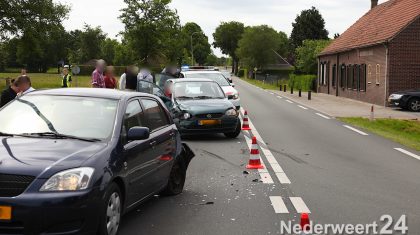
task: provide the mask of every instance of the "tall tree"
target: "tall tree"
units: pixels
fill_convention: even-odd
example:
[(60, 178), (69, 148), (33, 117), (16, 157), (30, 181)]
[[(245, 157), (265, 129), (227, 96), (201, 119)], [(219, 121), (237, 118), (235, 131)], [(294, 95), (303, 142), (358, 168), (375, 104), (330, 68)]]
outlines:
[(213, 34), (214, 40), (213, 46), (220, 48), (223, 53), (231, 56), (234, 62), (234, 66), (232, 68), (232, 72), (237, 73), (238, 69), (238, 64), (239, 60), (236, 53), (239, 45), (239, 40), (241, 39), (245, 29), (244, 24), (239, 22), (231, 21), (233, 22), (223, 22), (218, 26)]
[(182, 29), (182, 33), (184, 37), (184, 48), (186, 48), (188, 52), (189, 57), (191, 57), (191, 49), (193, 49), (194, 59), (197, 63), (201, 65), (205, 64), (208, 57), (211, 53), (211, 46), (208, 41), (208, 37), (204, 33), (200, 26), (197, 23), (189, 22), (184, 25)]
[(301, 72), (309, 74), (316, 74), (317, 72), (317, 57), (320, 52), (327, 46), (329, 45), (331, 41), (329, 40), (305, 40), (302, 45), (296, 49), (296, 68)]
[(125, 26), (125, 30), (123, 33), (124, 38), (127, 40), (128, 44), (139, 58), (139, 62), (147, 64), (154, 58), (171, 57), (167, 54), (171, 54), (173, 47), (177, 43), (173, 40), (178, 40), (175, 36), (180, 32), (180, 23), (179, 18), (175, 10), (170, 9), (169, 5), (172, 0), (123, 0), (128, 5), (122, 11), (120, 18)]
[(98, 27), (92, 28), (91, 26), (86, 24), (80, 36), (80, 42), (81, 62), (83, 63), (88, 61), (92, 59), (99, 59), (102, 55), (102, 45), (106, 38), (106, 35), (98, 25)]
[(301, 46), (304, 40), (324, 40), (328, 39), (328, 32), (325, 28), (325, 22), (322, 16), (318, 10), (314, 7), (310, 8), (312, 9), (304, 10), (297, 16), (294, 23), (292, 23), (293, 29), (291, 34), (290, 39), (293, 49), (295, 49), (300, 46)]
[(36, 30), (46, 30), (53, 26), (61, 26), (62, 21), (67, 17), (70, 10), (70, 7), (64, 4), (54, 2), (53, 0), (0, 0), (0, 37), (5, 38), (11, 36), (22, 36), (24, 32), (29, 29)]
[(115, 65), (115, 59), (117, 48), (118, 50), (119, 43), (117, 40), (108, 38), (104, 40), (101, 46), (102, 58), (103, 59), (109, 64), (111, 65)]
[(282, 38), (281, 34), (276, 31), (272, 28), (266, 25), (260, 25), (262, 26), (247, 27), (245, 31), (242, 38), (239, 42), (239, 47), (236, 53), (241, 60), (243, 62), (250, 68), (255, 68), (253, 67), (261, 68), (266, 65), (275, 61), (276, 57), (276, 53), (279, 49), (283, 38)]

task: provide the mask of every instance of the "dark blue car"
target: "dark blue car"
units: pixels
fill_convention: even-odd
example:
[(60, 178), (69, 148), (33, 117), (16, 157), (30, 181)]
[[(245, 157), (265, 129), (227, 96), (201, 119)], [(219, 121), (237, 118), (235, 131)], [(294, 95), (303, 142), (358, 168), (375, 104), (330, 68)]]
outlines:
[(59, 89), (32, 92), (10, 103), (0, 110), (0, 234), (94, 234), (117, 235), (121, 215), (156, 193), (174, 195), (182, 192), (188, 165), (194, 155), (187, 145), (180, 143), (180, 135), (164, 104), (156, 96), (135, 92), (125, 92), (101, 89)]

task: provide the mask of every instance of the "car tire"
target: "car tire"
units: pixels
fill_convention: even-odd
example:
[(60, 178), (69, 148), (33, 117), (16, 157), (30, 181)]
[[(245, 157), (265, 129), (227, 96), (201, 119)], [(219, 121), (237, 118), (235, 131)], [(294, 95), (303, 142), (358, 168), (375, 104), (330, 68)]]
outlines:
[(117, 235), (118, 233), (122, 211), (122, 195), (120, 190), (117, 184), (112, 183), (108, 188), (105, 194), (102, 211), (101, 212), (99, 227), (98, 231), (98, 235)]
[(173, 196), (182, 193), (184, 187), (186, 176), (186, 170), (183, 164), (182, 163), (180, 158), (178, 158), (176, 162), (174, 164), (171, 171), (168, 181), (168, 183), (165, 188), (161, 193), (162, 195), (169, 196)]
[(231, 139), (238, 137), (241, 132), (241, 124), (240, 120), (238, 120), (237, 125), (237, 126), (234, 132), (224, 133), (224, 135), (228, 138), (233, 138)]
[(408, 109), (411, 111), (415, 112), (419, 112), (420, 110), (420, 99), (418, 98), (413, 98), (408, 101)]

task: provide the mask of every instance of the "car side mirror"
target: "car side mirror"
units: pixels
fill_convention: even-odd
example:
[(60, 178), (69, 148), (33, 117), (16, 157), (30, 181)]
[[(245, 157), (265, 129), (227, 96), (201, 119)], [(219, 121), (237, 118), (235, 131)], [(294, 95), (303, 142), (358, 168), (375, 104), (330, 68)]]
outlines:
[(144, 140), (148, 139), (150, 135), (150, 131), (149, 128), (145, 127), (133, 127), (131, 128), (130, 128), (127, 134), (127, 138), (129, 141)]
[(235, 84), (232, 82), (229, 84), (233, 87), (235, 87)]

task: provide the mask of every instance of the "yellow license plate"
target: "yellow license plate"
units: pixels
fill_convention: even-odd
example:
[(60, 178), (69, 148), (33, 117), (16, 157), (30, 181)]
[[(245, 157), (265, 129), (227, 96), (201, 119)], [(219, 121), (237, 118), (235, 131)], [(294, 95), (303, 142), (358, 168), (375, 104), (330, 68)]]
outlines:
[(199, 123), (199, 125), (217, 125), (221, 123), (220, 120), (200, 120)]
[(12, 207), (8, 206), (0, 206), (0, 220), (11, 220), (12, 216)]

